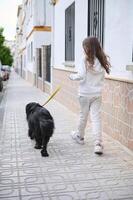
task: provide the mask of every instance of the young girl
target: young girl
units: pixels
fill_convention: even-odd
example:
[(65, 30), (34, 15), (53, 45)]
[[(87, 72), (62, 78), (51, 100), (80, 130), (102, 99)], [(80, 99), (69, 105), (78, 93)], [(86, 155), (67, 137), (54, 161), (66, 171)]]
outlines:
[(70, 74), (69, 78), (72, 80), (80, 80), (79, 91), (80, 114), (80, 117), (78, 126), (77, 131), (73, 131), (72, 133), (72, 137), (76, 142), (80, 144), (84, 144), (85, 127), (86, 127), (88, 115), (90, 112), (90, 117), (92, 124), (92, 130), (94, 137), (94, 145), (95, 143), (94, 152), (97, 154), (102, 154), (103, 152), (102, 137), (101, 116), (101, 96), (104, 79), (105, 74), (105, 70), (109, 75), (110, 69), (110, 64), (108, 60), (107, 61), (107, 57), (104, 53), (97, 38), (95, 37), (89, 37), (85, 39), (84, 39), (83, 43), (84, 57), (80, 65), (79, 64), (78, 73), (76, 74)]

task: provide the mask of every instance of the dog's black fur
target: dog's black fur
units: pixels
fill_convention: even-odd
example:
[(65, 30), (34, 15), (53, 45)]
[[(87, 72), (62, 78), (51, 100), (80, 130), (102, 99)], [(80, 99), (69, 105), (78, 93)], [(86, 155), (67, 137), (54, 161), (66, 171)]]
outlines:
[(39, 149), (41, 149), (42, 147), (41, 154), (44, 157), (49, 156), (48, 152), (47, 151), (47, 145), (49, 141), (51, 136), (52, 136), (54, 129), (54, 122), (53, 118), (48, 110), (40, 105), (40, 104), (33, 102), (32, 102), (26, 105), (26, 114), (29, 130), (28, 129), (28, 134), (31, 139), (35, 139), (36, 143), (34, 148)]

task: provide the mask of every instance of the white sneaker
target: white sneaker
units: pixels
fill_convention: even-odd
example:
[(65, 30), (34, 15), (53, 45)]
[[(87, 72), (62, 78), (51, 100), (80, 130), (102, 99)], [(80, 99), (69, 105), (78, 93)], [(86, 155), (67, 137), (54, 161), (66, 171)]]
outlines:
[(99, 155), (103, 154), (103, 146), (99, 143), (95, 145), (94, 149), (94, 153)]
[(79, 144), (83, 145), (84, 143), (84, 138), (81, 138), (78, 134), (77, 136), (77, 132), (73, 131), (72, 130), (71, 136), (73, 140), (74, 140)]

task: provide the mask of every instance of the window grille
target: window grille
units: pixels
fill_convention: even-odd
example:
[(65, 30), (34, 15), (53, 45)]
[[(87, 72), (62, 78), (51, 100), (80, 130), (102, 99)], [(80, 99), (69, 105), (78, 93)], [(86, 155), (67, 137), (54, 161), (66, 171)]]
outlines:
[(51, 45), (47, 45), (49, 46), (46, 46), (46, 81), (51, 82)]
[(88, 0), (88, 36), (94, 36), (98, 38), (101, 43), (102, 47), (103, 46), (104, 32), (104, 0)]
[(75, 2), (71, 4), (65, 11), (65, 61), (74, 61), (75, 57), (74, 59), (75, 55), (74, 56), (75, 52)]

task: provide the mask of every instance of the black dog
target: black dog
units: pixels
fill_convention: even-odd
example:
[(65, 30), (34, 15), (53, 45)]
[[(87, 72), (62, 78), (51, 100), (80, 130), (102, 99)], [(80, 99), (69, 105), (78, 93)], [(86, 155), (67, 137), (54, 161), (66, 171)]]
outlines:
[(29, 130), (28, 129), (28, 134), (31, 139), (35, 139), (36, 143), (34, 148), (39, 149), (41, 149), (42, 147), (41, 154), (44, 157), (49, 156), (47, 152), (47, 145), (49, 141), (51, 136), (52, 136), (54, 129), (54, 122), (53, 118), (48, 110), (40, 105), (40, 104), (33, 102), (32, 102), (26, 105), (26, 113)]

